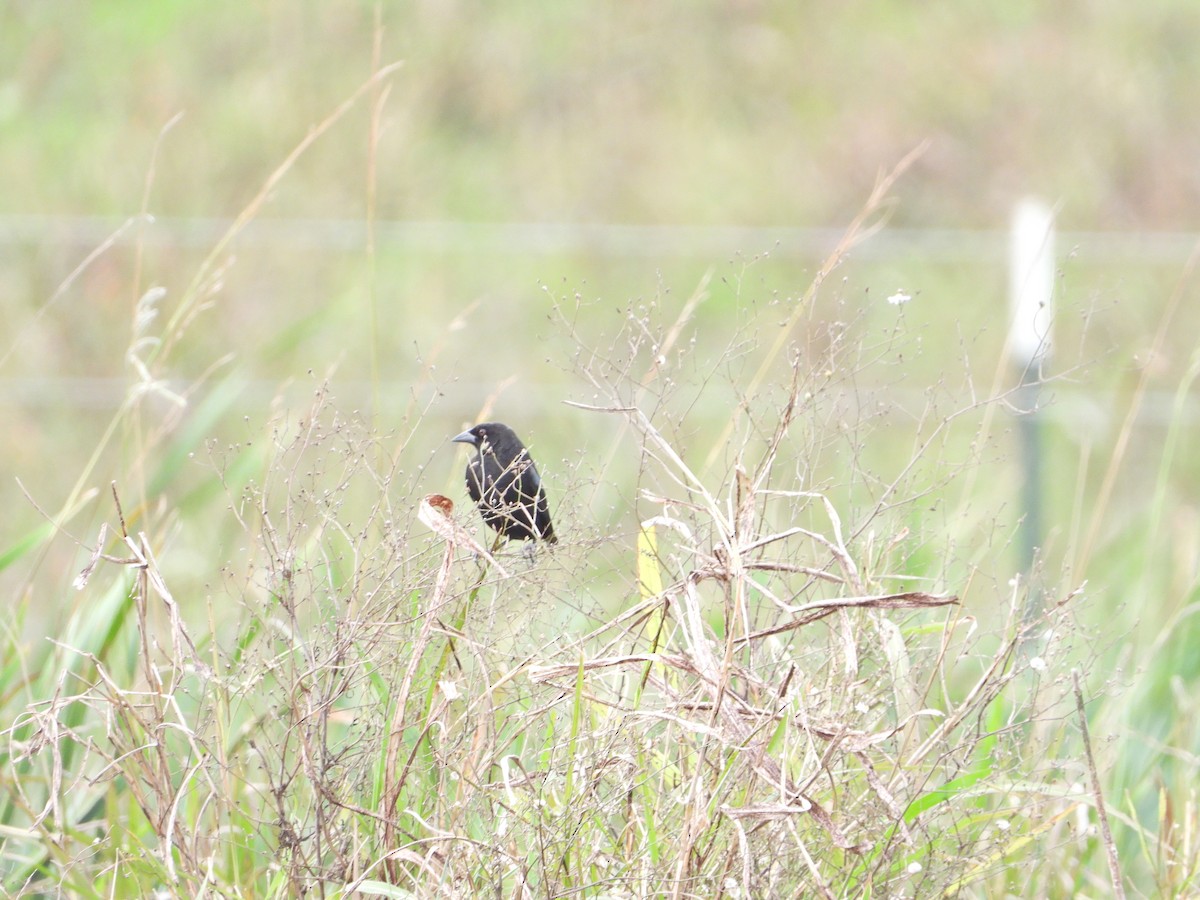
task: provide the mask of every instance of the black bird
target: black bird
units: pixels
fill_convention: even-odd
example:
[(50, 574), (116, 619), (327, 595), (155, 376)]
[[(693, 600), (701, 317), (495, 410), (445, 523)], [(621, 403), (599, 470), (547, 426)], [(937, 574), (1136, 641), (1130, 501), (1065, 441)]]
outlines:
[(451, 440), (473, 445), (477, 451), (466, 467), (465, 476), (468, 493), (479, 509), (486, 524), (506, 538), (524, 540), (540, 539), (550, 543), (556, 543), (544, 489), (538, 471), (526, 448), (510, 427), (500, 423), (479, 423)]

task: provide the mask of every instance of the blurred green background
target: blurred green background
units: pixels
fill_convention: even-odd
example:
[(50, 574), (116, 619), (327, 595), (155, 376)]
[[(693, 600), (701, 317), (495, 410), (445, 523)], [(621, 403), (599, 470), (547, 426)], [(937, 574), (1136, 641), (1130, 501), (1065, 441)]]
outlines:
[[(630, 526), (633, 488), (581, 489), (610, 445), (612, 423), (560, 404), (593, 399), (588, 352), (620, 358), (623, 335), (647, 308), (666, 325), (701, 283), (707, 295), (682, 339), (696, 354), (675, 376), (686, 401), (670, 409), (671, 439), (705, 454), (736, 400), (731, 391), (778, 332), (880, 175), (924, 141), (929, 146), (892, 191), (883, 231), (854, 251), (815, 294), (795, 342), (811, 351), (844, 326), (864, 349), (842, 378), (874, 425), (861, 446), (886, 479), (903, 468), (935, 408), (943, 417), (1016, 382), (1005, 366), (1008, 219), (1021, 197), (1038, 196), (1058, 210), (1057, 343), (1046, 400), (1045, 541), (1049, 590), (1090, 583), (1083, 617), (1099, 624), (1091, 668), (1098, 689), (1119, 697), (1096, 734), (1136, 738), (1100, 755), (1131, 815), (1152, 822), (1161, 772), (1178, 803), (1190, 794), (1200, 742), (1200, 640), (1194, 620), (1200, 523), (1192, 369), (1199, 316), (1189, 266), (1200, 199), (1200, 5), (1182, 0), (922, 4), (815, 2), (505, 3), (7, 2), (0, 4), (0, 464), (6, 513), (0, 523), (0, 586), (34, 647), (77, 596), (70, 588), (101, 522), (115, 522), (107, 485), (116, 478), (130, 513), (151, 524), (164, 567), (185, 607), (205, 595), (243, 536), (229, 522), (217, 472), (232, 483), (263, 467), (273, 423), (303, 421), (316, 385), (328, 377), (337, 409), (357, 410), (380, 431), (380, 452), (407, 473), (410, 495), (393, 497), (399, 516), (431, 489), (461, 495), (461, 455), (445, 441), (488, 407), (529, 439), (562, 509), (560, 533), (588, 534), (590, 518)], [(971, 532), (934, 540), (954, 591), (991, 579), (982, 599), (1000, 598), (1019, 563), (1011, 535), (1022, 513), (1012, 416), (1001, 407), (984, 443), (976, 416), (910, 475), (909, 489), (974, 453), (973, 495), (955, 498)], [(402, 63), (363, 94), (253, 203), (286, 158), (378, 69)], [(65, 533), (46, 541), (45, 519), (84, 496)], [(131, 415), (118, 415), (140, 382), (156, 386)], [(914, 299), (898, 308), (885, 299), (901, 289)], [(219, 243), (245, 209), (250, 223)], [(832, 412), (813, 427), (845, 428)]]
[[(371, 415), (404, 469), (429, 464), (427, 485), (456, 489), (460, 458), (444, 444), (503, 385), (493, 411), (533, 438), (552, 482), (599, 427), (558, 401), (590, 398), (574, 342), (600, 349), (620, 331), (627, 306), (654, 301), (666, 322), (707, 275), (708, 296), (691, 327), (717, 357), (733, 332), (752, 343), (804, 293), (825, 254), (884, 172), (922, 141), (930, 144), (894, 190), (885, 231), (853, 253), (816, 296), (813, 322), (847, 321), (866, 338), (902, 326), (914, 350), (857, 386), (903, 389), (881, 400), (905, 422), (931, 385), (958, 399), (987, 395), (1002, 365), (1007, 289), (1005, 230), (1015, 202), (1032, 193), (1056, 207), (1059, 221), (1058, 330), (1046, 513), (1055, 566), (1069, 566), (1080, 546), (1134, 387), (1145, 374), (1148, 387), (1093, 550), (1154, 533), (1145, 602), (1105, 586), (1110, 603), (1136, 622), (1150, 600), (1176, 610), (1192, 590), (1196, 565), (1196, 461), (1185, 451), (1163, 464), (1160, 452), (1172, 424), (1189, 448), (1195, 410), (1177, 389), (1193, 350), (1197, 313), (1187, 294), (1167, 322), (1168, 298), (1183, 289), (1199, 190), (1200, 120), (1189, 112), (1200, 73), (1200, 7), (1187, 2), (1034, 4), (545, 3), (438, 3), (8, 3), (0, 8), (0, 302), (6, 327), (0, 370), (6, 424), (2, 465), (46, 512), (58, 511), (85, 470), (87, 486), (107, 492), (108, 460), (137, 455), (137, 429), (120, 429), (93, 469), (85, 469), (136, 375), (129, 348), (182, 306), (200, 308), (183, 337), (150, 368), (170, 391), (192, 390), (182, 415), (169, 398), (151, 397), (140, 413), (163, 438), (163, 454), (147, 452), (139, 495), (149, 503), (169, 483), (173, 504), (212, 483), (212, 465), (191, 465), (186, 454), (256, 436), (271, 416), (329, 376), (338, 405)], [(247, 227), (213, 258), (213, 291), (190, 287), (204, 259), (291, 151), (381, 65), (403, 64), (364, 95), (283, 174)], [(10, 477), (0, 538), (13, 547), (45, 520)], [(1006, 444), (981, 502), (1016, 520), (1018, 479)], [(64, 588), (85, 552), (63, 539), (38, 556), (41, 575)], [(727, 420), (728, 395), (690, 408), (698, 434)], [(1128, 557), (1099, 554), (1067, 579), (1113, 575)], [(27, 600), (35, 579), (23, 567), (2, 575)], [(85, 536), (111, 513), (104, 495), (78, 529)], [(1151, 523), (1143, 500), (1154, 487), (1170, 489)], [(142, 213), (110, 247), (72, 274), (119, 226)], [(139, 298), (156, 286), (166, 290), (137, 324)], [(205, 537), (194, 537), (196, 575), (206, 570)], [(915, 297), (902, 309), (883, 301), (897, 289)], [(997, 571), (1016, 565), (1004, 549)]]

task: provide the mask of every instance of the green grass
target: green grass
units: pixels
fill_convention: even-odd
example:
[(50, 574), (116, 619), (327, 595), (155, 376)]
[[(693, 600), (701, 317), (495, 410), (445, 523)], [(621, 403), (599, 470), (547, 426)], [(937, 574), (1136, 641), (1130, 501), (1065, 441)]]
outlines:
[[(1196, 517), (1191, 280), (1182, 260), (1131, 261), (1063, 251), (1048, 421), (1043, 619), (1022, 626), (1026, 581), (1018, 579), (1019, 475), (1003, 358), (1004, 269), (997, 259), (846, 256), (817, 278), (824, 260), (783, 246), (636, 254), (463, 243), (434, 252), (382, 238), (374, 248), (255, 237), (264, 219), (364, 221), (370, 192), (376, 219), (779, 225), (849, 221), (884, 170), (926, 137), (934, 142), (876, 212), (895, 226), (1002, 227), (1016, 193), (1042, 191), (1071, 230), (1187, 225), (1195, 118), (1176, 113), (1194, 79), (1194, 17), (1183, 3), (1065, 18), (1031, 8), (969, 4), (951, 11), (666, 5), (605, 13), (577, 3), (475, 10), (383, 4), (380, 64), (405, 63), (334, 115), (372, 73), (373, 6), (261, 11), (224, 3), (150, 8), (97, 4), (70, 20), (39, 4), (0, 9), (0, 151), (16, 174), (0, 213), (213, 216), (238, 222), (225, 236), (191, 244), (148, 222), (79, 267), (99, 241), (0, 244), (1, 376), (14, 385), (0, 458), (17, 477), (0, 531), (0, 583), (10, 600), (0, 651), (0, 890), (7, 895), (433, 896), (1109, 896), (1113, 890), (1071, 684), (1083, 672), (1091, 737), (1123, 883), (1130, 895), (1185, 897), (1197, 892)], [(519, 424), (548, 480), (561, 546), (499, 555), (508, 578), (445, 546), (415, 518), (421, 496), (448, 494), (463, 525), (476, 528), (446, 436), (486, 413)], [(807, 603), (908, 591), (959, 596), (959, 605), (904, 609), (885, 599), (784, 628)], [(112, 379), (111, 394), (87, 406), (52, 378)], [(1157, 389), (1173, 398), (1162, 413), (1142, 401)], [(916, 298), (899, 310), (883, 300), (900, 287)]]

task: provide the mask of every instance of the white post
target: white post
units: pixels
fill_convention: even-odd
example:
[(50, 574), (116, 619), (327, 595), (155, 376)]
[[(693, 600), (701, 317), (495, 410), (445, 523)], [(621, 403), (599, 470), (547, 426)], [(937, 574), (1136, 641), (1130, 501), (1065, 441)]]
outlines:
[(1020, 202), (1014, 211), (1010, 241), (1010, 294), (1011, 320), (1008, 344), (1010, 359), (1020, 378), (1015, 404), (1020, 410), (1017, 423), (1023, 476), (1022, 493), (1023, 516), (1018, 543), (1021, 554), (1021, 566), (1029, 581), (1024, 614), (1029, 621), (1042, 610), (1041, 592), (1036, 588), (1034, 567), (1038, 549), (1043, 539), (1042, 422), (1039, 414), (1040, 384), (1052, 345), (1053, 308), (1052, 303), (1055, 272), (1054, 239), (1054, 217), (1051, 209), (1037, 200), (1027, 199)]
[(1010, 303), (1012, 315), (1009, 340), (1009, 350), (1012, 361), (1025, 376), (1022, 381), (1029, 381), (1050, 353), (1053, 316), (1053, 287), (1055, 271), (1054, 211), (1038, 200), (1026, 199), (1018, 203), (1013, 216), (1010, 242)]

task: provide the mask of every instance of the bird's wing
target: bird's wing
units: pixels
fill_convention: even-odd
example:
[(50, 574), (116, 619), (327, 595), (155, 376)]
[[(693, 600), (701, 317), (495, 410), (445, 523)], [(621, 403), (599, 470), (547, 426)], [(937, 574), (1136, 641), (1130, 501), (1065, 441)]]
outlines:
[(517, 473), (517, 483), (520, 494), (523, 501), (531, 501), (538, 499), (544, 503), (544, 492), (542, 488), (540, 476), (535, 465), (527, 455), (523, 454), (515, 465)]

